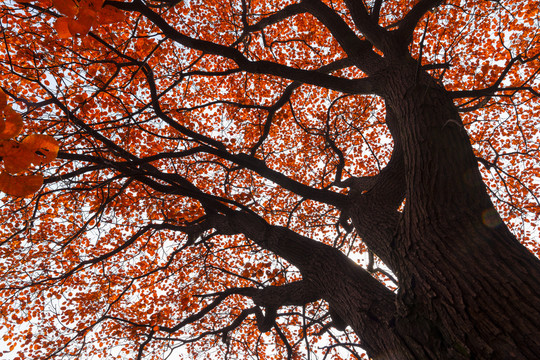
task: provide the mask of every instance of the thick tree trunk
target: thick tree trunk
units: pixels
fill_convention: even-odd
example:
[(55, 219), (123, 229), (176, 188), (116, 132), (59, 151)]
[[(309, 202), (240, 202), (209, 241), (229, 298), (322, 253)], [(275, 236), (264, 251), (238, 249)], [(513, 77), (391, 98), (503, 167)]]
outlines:
[(418, 74), (414, 66), (387, 71), (382, 84), (387, 90), (387, 105), (396, 116), (399, 140), (403, 150), (406, 205), (392, 239), (375, 238), (370, 240), (376, 248), (383, 248), (375, 242), (385, 242), (392, 249), (391, 260), (400, 282), (395, 325), (395, 331), (409, 349), (409, 353), (393, 354), (370, 354), (376, 358), (412, 359), (540, 359), (540, 262), (513, 237), (496, 212), (487, 194), (466, 132), (449, 96), (425, 74)]

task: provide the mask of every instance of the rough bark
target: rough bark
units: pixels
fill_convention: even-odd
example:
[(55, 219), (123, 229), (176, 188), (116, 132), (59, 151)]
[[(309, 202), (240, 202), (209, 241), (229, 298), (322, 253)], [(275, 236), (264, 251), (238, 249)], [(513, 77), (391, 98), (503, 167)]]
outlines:
[(497, 359), (534, 359), (540, 357), (540, 270), (539, 261), (514, 238), (497, 214), (485, 190), (467, 134), (447, 93), (425, 74), (417, 75), (414, 66), (396, 68), (386, 71), (383, 82), (388, 90), (387, 103), (398, 119), (400, 141), (404, 155), (406, 194), (406, 204), (391, 245), (397, 261), (395, 270), (400, 281), (396, 330), (404, 339), (416, 359), (447, 359), (474, 358)]

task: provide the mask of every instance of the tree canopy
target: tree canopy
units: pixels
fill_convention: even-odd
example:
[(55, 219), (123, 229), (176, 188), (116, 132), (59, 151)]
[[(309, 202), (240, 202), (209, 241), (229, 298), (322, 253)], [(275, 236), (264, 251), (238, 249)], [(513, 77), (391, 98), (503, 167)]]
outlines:
[(286, 1), (128, 0), (4, 0), (0, 5), (0, 155), (3, 167), (0, 176), (0, 320), (4, 342), (15, 359), (160, 359), (185, 353), (197, 359), (329, 359), (334, 358), (423, 359), (540, 359), (540, 251), (539, 234), (540, 2), (536, 0), (296, 0)]

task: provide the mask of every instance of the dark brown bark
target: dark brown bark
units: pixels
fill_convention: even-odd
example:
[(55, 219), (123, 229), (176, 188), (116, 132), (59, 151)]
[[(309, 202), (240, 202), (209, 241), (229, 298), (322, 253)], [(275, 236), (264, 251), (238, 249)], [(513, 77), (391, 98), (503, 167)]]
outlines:
[(540, 357), (540, 262), (513, 237), (497, 214), (485, 190), (467, 134), (448, 94), (424, 73), (418, 77), (414, 66), (386, 70), (387, 103), (398, 119), (399, 135), (404, 157), (406, 192), (406, 205), (391, 243), (400, 284), (396, 330), (404, 339), (416, 359), (458, 359), (462, 358), (509, 359), (535, 359)]

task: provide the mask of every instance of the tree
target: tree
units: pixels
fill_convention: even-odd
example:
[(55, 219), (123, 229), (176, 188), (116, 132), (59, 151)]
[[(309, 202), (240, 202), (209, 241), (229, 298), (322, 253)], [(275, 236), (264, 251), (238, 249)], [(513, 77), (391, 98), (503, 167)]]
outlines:
[(342, 357), (388, 359), (540, 359), (540, 271), (538, 235), (540, 76), (540, 5), (539, 1), (381, 0), (218, 1), (6, 0), (1, 5), (2, 42), (0, 84), (11, 110), (24, 117), (24, 132), (53, 136), (60, 145), (57, 160), (31, 168), (45, 175), (44, 186), (30, 197), (3, 196), (0, 256), (2, 321), (7, 345), (31, 359), (162, 358), (180, 346), (197, 358), (315, 358)]

